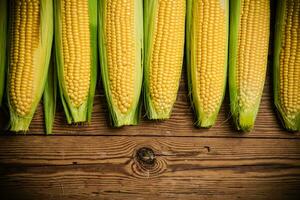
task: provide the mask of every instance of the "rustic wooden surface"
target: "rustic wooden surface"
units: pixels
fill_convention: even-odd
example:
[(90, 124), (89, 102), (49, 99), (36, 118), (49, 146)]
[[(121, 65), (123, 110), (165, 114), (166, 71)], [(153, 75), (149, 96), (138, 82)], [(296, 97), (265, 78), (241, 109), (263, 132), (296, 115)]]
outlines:
[(185, 72), (184, 72), (172, 118), (164, 122), (152, 122), (144, 118), (139, 126), (116, 129), (109, 127), (106, 105), (102, 89), (98, 87), (98, 92), (96, 96), (92, 124), (71, 126), (67, 125), (61, 106), (59, 104), (54, 130), (55, 134), (51, 136), (44, 136), (42, 104), (38, 109), (30, 128), (30, 132), (22, 136), (15, 136), (5, 131), (5, 125), (8, 118), (5, 111), (0, 110), (0, 130), (3, 134), (0, 138), (0, 199), (26, 199), (30, 200), (51, 199), (55, 200), (64, 199), (185, 199), (226, 199), (230, 200), (239, 199), (260, 199), (273, 200), (300, 199), (300, 134), (287, 132), (283, 130), (276, 115), (272, 100), (272, 91), (269, 71), (262, 101), (255, 128), (253, 132), (244, 134), (234, 130), (229, 112), (228, 94), (225, 99), (216, 125), (211, 129), (198, 129), (193, 126), (193, 116), (186, 90)]
[[(150, 199), (158, 198), (163, 199), (299, 199), (300, 191), (300, 133), (291, 133), (284, 131), (278, 122), (272, 102), (270, 82), (268, 77), (255, 129), (252, 133), (243, 134), (234, 130), (229, 113), (228, 98), (226, 98), (216, 126), (210, 130), (198, 129), (193, 126), (193, 116), (186, 90), (185, 79), (183, 78), (175, 108), (171, 119), (164, 122), (153, 122), (143, 119), (140, 126), (117, 129), (109, 128), (104, 96), (100, 93), (96, 95), (93, 119), (91, 125), (71, 126), (66, 125), (62, 109), (59, 105), (54, 131), (55, 135), (44, 137), (42, 104), (37, 112), (29, 132), (24, 136), (13, 136), (10, 132), (0, 137), (0, 189), (1, 199)], [(2, 111), (1, 117), (2, 125), (7, 117)]]
[[(150, 199), (156, 196), (160, 198), (179, 199), (294, 199), (299, 198), (300, 176), (300, 140), (288, 139), (263, 139), (249, 138), (245, 139), (229, 138), (154, 137), (100, 136), (71, 137), (67, 136), (46, 137), (39, 136), (32, 136), (28, 137), (1, 137), (0, 156), (2, 166), (0, 172), (0, 188), (7, 197), (34, 199), (142, 199)], [(143, 147), (151, 148), (156, 157), (152, 162), (145, 162), (136, 155), (136, 151)]]

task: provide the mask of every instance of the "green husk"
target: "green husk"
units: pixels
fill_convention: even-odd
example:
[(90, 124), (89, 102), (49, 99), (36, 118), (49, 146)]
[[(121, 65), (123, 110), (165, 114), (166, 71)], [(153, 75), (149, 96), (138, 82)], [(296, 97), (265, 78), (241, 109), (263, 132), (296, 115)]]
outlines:
[[(75, 123), (86, 122), (90, 122), (92, 114), (94, 97), (95, 93), (97, 77), (97, 64), (98, 60), (97, 53), (97, 0), (88, 0), (89, 12), (90, 35), (91, 55), (91, 70), (90, 85), (89, 94), (87, 100), (83, 104), (78, 107), (74, 106), (71, 102), (66, 89), (64, 78), (64, 72), (63, 68), (64, 64), (63, 54), (62, 37), (62, 33), (61, 26), (62, 28), (61, 20), (61, 0), (54, 0), (54, 5), (55, 11), (54, 15), (55, 21), (55, 36), (56, 58), (56, 62), (58, 78), (59, 86), (60, 96), (65, 113), (67, 120), (68, 124)], [(81, 48), (80, 46), (76, 48)], [(79, 13), (76, 15), (80, 15)]]
[(1, 0), (0, 3), (0, 34), (1, 38), (0, 43), (0, 107), (2, 103), (2, 98), (4, 93), (5, 85), (6, 58), (6, 44), (7, 38), (6, 40), (7, 34), (7, 1), (5, 0)]
[[(282, 30), (285, 23), (284, 18), (285, 20), (287, 2), (286, 0), (282, 0), (277, 2), (275, 29), (274, 42), (274, 58), (273, 62), (274, 66), (273, 71), (273, 82), (274, 88), (273, 86), (274, 96), (274, 102), (283, 125), (287, 130), (292, 131), (300, 131), (300, 111), (295, 118), (291, 118), (291, 117), (287, 115), (282, 106), (282, 102), (280, 100), (280, 70), (279, 72), (280, 66), (280, 56), (282, 44), (283, 30)], [(293, 76), (293, 73), (289, 75)]]
[(49, 68), (47, 80), (43, 96), (44, 110), (44, 114), (45, 126), (46, 134), (51, 134), (52, 132), (55, 116), (56, 109), (57, 91), (57, 74), (55, 64), (55, 55), (53, 50), (50, 66)]
[(107, 0), (100, 0), (99, 3), (99, 13), (98, 17), (99, 25), (98, 35), (99, 39), (99, 47), (101, 75), (108, 106), (112, 125), (116, 127), (120, 127), (126, 125), (137, 125), (139, 121), (141, 112), (140, 96), (142, 84), (143, 64), (142, 66), (143, 46), (143, 0), (134, 0), (135, 4), (135, 21), (137, 38), (136, 39), (136, 58), (137, 66), (136, 64), (135, 84), (135, 91), (133, 104), (130, 110), (126, 114), (122, 114), (118, 109), (117, 105), (114, 105), (112, 97), (112, 92), (110, 88), (109, 76), (108, 71), (107, 48), (105, 27), (106, 21), (111, 19), (106, 19), (106, 6)]
[[(247, 132), (252, 130), (254, 126), (256, 117), (258, 112), (262, 94), (261, 90), (261, 95), (257, 98), (255, 106), (251, 109), (245, 109), (239, 105), (239, 98), (240, 96), (239, 91), (239, 87), (236, 83), (237, 77), (236, 70), (237, 72), (238, 46), (238, 40), (239, 26), (240, 18), (242, 14), (241, 12), (242, 10), (241, 6), (242, 2), (239, 0), (230, 0), (230, 25), (229, 48), (229, 81), (230, 103), (231, 111), (234, 123), (237, 129), (242, 131)], [(265, 68), (268, 66), (260, 66)], [(271, 13), (265, 13), (269, 15)], [(255, 49), (252, 50), (255, 51)]]
[[(195, 52), (194, 31), (197, 27), (194, 26), (194, 17), (197, 13), (194, 12), (195, 5), (200, 0), (187, 0), (187, 14), (186, 37), (186, 56), (187, 70), (188, 82), (189, 94), (192, 106), (196, 115), (196, 119), (195, 126), (203, 128), (208, 128), (212, 127), (215, 123), (221, 106), (224, 98), (226, 86), (226, 81), (227, 67), (228, 63), (227, 58), (224, 66), (225, 70), (224, 82), (223, 84), (224, 86), (222, 94), (222, 100), (218, 103), (218, 107), (213, 114), (209, 114), (204, 111), (200, 104), (200, 100), (198, 98), (197, 92), (197, 88), (196, 73), (197, 69), (194, 53)], [(229, 31), (229, 0), (220, 0), (220, 4), (224, 4), (227, 20), (226, 19), (227, 35), (228, 39)], [(226, 49), (228, 49), (228, 42), (227, 45)], [(226, 57), (228, 52), (226, 51)]]
[[(53, 37), (53, 5), (52, 1), (46, 0), (40, 0), (40, 30), (39, 45), (34, 54), (35, 58), (34, 58), (37, 62), (34, 77), (39, 80), (34, 80), (34, 83), (37, 88), (32, 96), (34, 100), (32, 104), (30, 112), (25, 116), (19, 116), (11, 104), (9, 92), (9, 79), (7, 86), (8, 95), (7, 96), (8, 100), (8, 104), (10, 112), (10, 130), (14, 132), (24, 131), (28, 131), (30, 124), (38, 104), (41, 100), (44, 89), (45, 84), (47, 77), (48, 70), (50, 59)], [(10, 71), (9, 66), (8, 68), (8, 76), (9, 78)], [(10, 65), (10, 61), (8, 58), (8, 65)], [(9, 21), (11, 22), (11, 16), (10, 14)], [(13, 6), (13, 3), (11, 2), (10, 6)], [(12, 23), (8, 24), (13, 25)]]
[[(158, 13), (160, 4), (160, 0), (148, 0), (144, 2), (144, 49), (145, 53), (144, 60), (144, 101), (147, 115), (149, 119), (156, 120), (162, 120), (169, 119), (172, 112), (173, 105), (170, 109), (165, 109), (161, 111), (156, 108), (155, 107), (150, 91), (150, 79), (151, 59), (153, 50), (155, 35), (154, 36), (156, 26), (155, 25), (156, 18), (158, 17)], [(181, 73), (173, 77), (176, 79), (175, 94), (174, 93), (175, 98), (173, 99), (171, 104), (174, 105), (176, 98), (180, 80), (181, 76)], [(177, 38), (178, 40), (182, 40), (182, 44), (184, 44), (184, 36), (181, 38)], [(182, 52), (181, 58), (183, 61), (183, 50)], [(181, 8), (185, 10), (185, 7)], [(182, 50), (184, 47), (182, 45)], [(173, 67), (178, 67), (177, 65)], [(177, 50), (180, 51), (180, 49)], [(168, 31), (170, 30), (165, 30)]]

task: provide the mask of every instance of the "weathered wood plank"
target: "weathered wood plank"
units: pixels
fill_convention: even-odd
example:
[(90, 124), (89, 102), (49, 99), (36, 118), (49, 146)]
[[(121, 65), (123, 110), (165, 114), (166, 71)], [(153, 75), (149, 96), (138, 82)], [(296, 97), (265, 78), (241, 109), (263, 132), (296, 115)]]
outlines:
[(226, 138), (222, 139), (216, 138), (166, 137), (122, 137), (94, 136), (78, 137), (56, 136), (49, 137), (37, 136), (23, 137), (0, 137), (0, 192), (14, 199), (21, 197), (27, 199), (94, 199), (98, 198), (107, 199), (149, 199), (154, 198), (154, 194), (161, 198), (202, 199), (297, 199), (300, 194), (300, 139), (249, 139)]

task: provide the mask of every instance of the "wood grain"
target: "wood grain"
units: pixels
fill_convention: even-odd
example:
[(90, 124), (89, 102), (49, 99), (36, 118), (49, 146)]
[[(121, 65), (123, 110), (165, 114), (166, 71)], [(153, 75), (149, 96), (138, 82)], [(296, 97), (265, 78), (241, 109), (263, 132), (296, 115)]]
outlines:
[[(222, 139), (210, 138), (147, 137), (97, 136), (82, 136), (78, 137), (58, 136), (47, 137), (39, 136), (0, 137), (0, 191), (11, 199), (62, 199), (152, 199), (156, 196), (165, 199), (297, 199), (300, 194), (300, 139), (246, 139), (226, 138)], [(153, 163), (142, 162), (135, 154), (144, 146), (154, 151)]]

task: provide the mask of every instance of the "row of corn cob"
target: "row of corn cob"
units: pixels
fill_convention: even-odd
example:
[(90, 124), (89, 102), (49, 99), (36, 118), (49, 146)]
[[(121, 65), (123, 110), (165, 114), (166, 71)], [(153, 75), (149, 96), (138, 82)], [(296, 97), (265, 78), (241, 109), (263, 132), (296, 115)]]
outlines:
[[(32, 118), (38, 104), (43, 94), (46, 130), (47, 133), (51, 132), (55, 114), (57, 87), (59, 88), (68, 123), (85, 121), (89, 121), (91, 114), (97, 74), (97, 1), (55, 0), (56, 1), (40, 0), (13, 0), (8, 3), (9, 14), (8, 47), (7, 98), (8, 105), (10, 112), (10, 131), (27, 131)], [(54, 31), (55, 33), (55, 47), (51, 58), (51, 53)], [(49, 68), (50, 59), (51, 63)]]
[[(270, 0), (230, 0), (181, 0), (103, 0), (99, 2), (95, 0), (54, 0), (54, 4), (47, 0), (15, 0), (10, 3), (9, 23), (8, 80), (7, 93), (11, 119), (11, 131), (27, 130), (43, 93), (46, 127), (47, 132), (51, 132), (56, 106), (56, 90), (57, 84), (68, 123), (90, 122), (97, 77), (97, 22), (101, 74), (111, 118), (114, 126), (133, 125), (138, 123), (141, 110), (140, 96), (143, 84), (146, 112), (149, 118), (161, 120), (169, 118), (177, 95), (183, 61), (184, 41), (186, 37), (186, 56), (188, 72), (189, 91), (197, 119), (195, 124), (200, 127), (211, 127), (215, 122), (224, 96), (227, 76), (227, 66), (229, 62), (229, 85), (232, 115), (237, 128), (247, 132), (253, 128), (261, 97), (266, 73), (270, 28)], [(287, 129), (300, 130), (300, 94), (299, 33), (299, 0), (284, 0), (278, 2), (275, 42), (274, 79), (275, 102)], [(6, 15), (2, 14), (0, 31), (5, 32)], [(5, 55), (0, 55), (0, 69), (4, 70)], [(50, 59), (53, 32), (55, 52)], [(48, 73), (49, 60), (53, 61)], [(0, 98), (2, 92), (1, 88), (4, 84), (0, 82)], [(6, 11), (4, 3), (0, 8)]]

